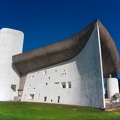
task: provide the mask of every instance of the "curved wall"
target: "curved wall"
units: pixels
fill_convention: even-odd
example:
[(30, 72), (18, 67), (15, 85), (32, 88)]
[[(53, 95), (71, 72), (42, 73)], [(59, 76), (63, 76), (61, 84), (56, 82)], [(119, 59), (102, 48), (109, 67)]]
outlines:
[(19, 74), (15, 68), (13, 64), (12, 66), (12, 56), (14, 55), (22, 52), (23, 38), (23, 33), (19, 31), (11, 29), (5, 28), (4, 28), (0, 30), (0, 101), (5, 101), (14, 100), (14, 96), (17, 96), (18, 92), (17, 90), (19, 87)]
[(27, 76), (26, 82), (24, 88), (22, 99), (22, 101), (47, 102), (50, 103), (70, 104), (75, 105), (86, 106), (105, 109), (103, 86), (103, 73), (102, 69), (101, 52), (99, 34), (99, 30), (97, 25), (96, 25), (86, 45), (83, 49), (77, 56), (70, 60), (66, 62), (52, 66), (29, 73)]

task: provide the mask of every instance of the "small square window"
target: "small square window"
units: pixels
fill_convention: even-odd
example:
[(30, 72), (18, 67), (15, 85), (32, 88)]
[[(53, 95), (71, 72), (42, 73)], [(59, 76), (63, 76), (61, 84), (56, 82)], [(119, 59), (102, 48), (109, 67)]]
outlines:
[(31, 79), (32, 79), (35, 77), (33, 76), (28, 77)]
[(45, 95), (44, 100), (45, 101), (47, 101), (47, 97)]
[(62, 84), (62, 88), (66, 88), (66, 82), (65, 82), (60, 83)]
[(47, 73), (47, 71), (45, 69), (43, 72), (43, 75), (46, 75)]
[(16, 89), (16, 85), (11, 85), (11, 88), (15, 93)]
[(55, 82), (54, 84), (59, 84), (59, 82)]
[(34, 98), (34, 94), (30, 94), (31, 99), (33, 100)]

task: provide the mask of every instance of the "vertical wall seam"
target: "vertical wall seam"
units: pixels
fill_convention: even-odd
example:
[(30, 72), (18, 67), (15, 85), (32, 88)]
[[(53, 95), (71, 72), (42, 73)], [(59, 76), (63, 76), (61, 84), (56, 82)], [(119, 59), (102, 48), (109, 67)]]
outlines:
[(105, 104), (104, 90), (104, 83), (103, 72), (102, 59), (101, 45), (100, 40), (100, 35), (98, 22), (95, 24), (97, 25), (97, 29), (98, 39), (99, 48), (100, 58), (100, 64), (101, 68), (100, 66), (101, 70), (102, 82), (103, 98), (103, 102), (104, 108), (106, 107)]

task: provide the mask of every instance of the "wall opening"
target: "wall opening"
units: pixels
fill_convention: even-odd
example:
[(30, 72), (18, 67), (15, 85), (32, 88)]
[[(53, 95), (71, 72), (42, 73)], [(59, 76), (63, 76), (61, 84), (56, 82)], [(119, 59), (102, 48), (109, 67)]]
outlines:
[(32, 79), (35, 77), (33, 76), (28, 77), (31, 79)]
[(46, 75), (47, 73), (47, 71), (45, 69), (43, 72), (43, 75)]
[(16, 85), (12, 84), (11, 87), (11, 88), (15, 93), (16, 89)]
[(60, 101), (60, 96), (58, 96), (58, 104)]
[(19, 89), (18, 92), (19, 101), (21, 99), (23, 92), (24, 91)]
[(66, 88), (66, 82), (61, 82), (62, 86), (62, 88)]
[(45, 101), (47, 101), (47, 97), (45, 95), (44, 100)]
[(68, 88), (71, 88), (71, 82), (68, 82)]
[(34, 98), (34, 94), (29, 94), (31, 99), (33, 100)]
[(59, 82), (54, 82), (54, 84), (59, 84)]

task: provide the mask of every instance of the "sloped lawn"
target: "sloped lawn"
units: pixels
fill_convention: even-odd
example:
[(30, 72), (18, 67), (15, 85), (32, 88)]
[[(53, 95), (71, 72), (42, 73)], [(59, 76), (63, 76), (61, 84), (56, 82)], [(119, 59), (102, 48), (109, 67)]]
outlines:
[(0, 120), (49, 120), (47, 119), (54, 120), (120, 120), (120, 110), (110, 112), (106, 112), (101, 110), (84, 107), (74, 106), (63, 105), (57, 104), (50, 104), (36, 103), (18, 102), (0, 102)]

